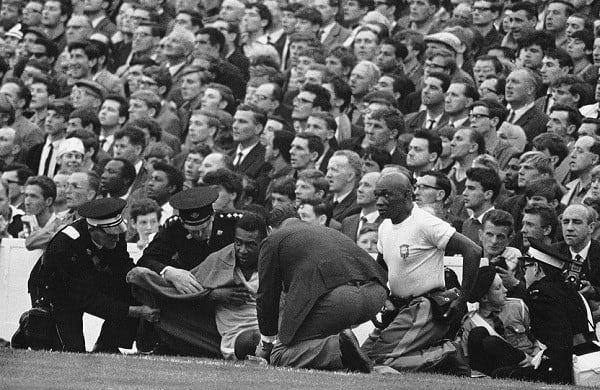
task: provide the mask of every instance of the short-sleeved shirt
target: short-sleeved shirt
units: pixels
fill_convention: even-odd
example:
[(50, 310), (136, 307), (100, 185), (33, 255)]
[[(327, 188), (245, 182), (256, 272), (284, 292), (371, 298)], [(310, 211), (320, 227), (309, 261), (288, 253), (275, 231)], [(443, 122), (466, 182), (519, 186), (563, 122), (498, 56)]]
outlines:
[(420, 209), (414, 205), (411, 215), (399, 224), (392, 224), (391, 220), (387, 219), (379, 226), (378, 250), (383, 256), (388, 268), (389, 286), (393, 295), (403, 298), (415, 297), (437, 288), (445, 287), (443, 262), (445, 247), (456, 230), (448, 223)]

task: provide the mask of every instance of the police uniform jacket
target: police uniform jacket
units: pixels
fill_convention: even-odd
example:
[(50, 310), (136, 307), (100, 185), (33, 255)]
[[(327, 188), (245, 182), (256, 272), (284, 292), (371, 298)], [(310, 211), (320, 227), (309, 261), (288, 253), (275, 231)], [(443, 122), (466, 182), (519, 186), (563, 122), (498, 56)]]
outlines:
[(532, 334), (549, 349), (544, 354), (549, 357), (549, 365), (553, 369), (549, 371), (549, 377), (544, 379), (550, 382), (557, 382), (566, 383), (571, 382), (573, 343), (573, 336), (579, 334), (589, 334), (589, 327), (586, 309), (581, 296), (562, 281), (554, 281), (546, 277), (533, 283), (528, 289), (528, 294), (526, 302), (530, 312)]
[[(99, 248), (91, 239), (85, 219), (79, 219), (58, 232), (49, 243), (46, 250), (34, 268), (29, 281), (30, 292), (35, 300), (36, 291), (60, 308), (88, 313), (104, 319), (122, 319), (128, 316), (129, 307), (133, 300), (129, 287), (126, 282), (126, 274), (134, 265), (128, 253), (124, 234), (120, 235), (119, 241), (114, 249)], [(41, 265), (41, 273), (36, 273)]]

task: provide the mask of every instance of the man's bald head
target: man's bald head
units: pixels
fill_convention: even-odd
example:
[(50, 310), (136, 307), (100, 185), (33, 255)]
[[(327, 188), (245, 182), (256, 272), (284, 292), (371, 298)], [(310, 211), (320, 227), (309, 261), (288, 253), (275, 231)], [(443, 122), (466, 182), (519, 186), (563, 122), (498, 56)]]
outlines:
[(586, 205), (580, 204), (569, 205), (564, 211), (563, 214), (568, 216), (575, 215), (585, 216), (586, 220), (588, 224), (597, 221), (598, 215), (596, 211), (592, 208)]
[(400, 192), (404, 192), (409, 189), (412, 190), (412, 185), (410, 180), (405, 174), (398, 172), (392, 172), (381, 176), (378, 181), (378, 185), (384, 186), (388, 189), (393, 190)]

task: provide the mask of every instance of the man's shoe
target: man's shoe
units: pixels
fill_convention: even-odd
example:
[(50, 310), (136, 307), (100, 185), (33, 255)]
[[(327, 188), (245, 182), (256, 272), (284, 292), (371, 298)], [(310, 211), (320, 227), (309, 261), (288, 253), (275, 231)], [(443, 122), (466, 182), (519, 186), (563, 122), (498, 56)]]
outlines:
[(345, 367), (352, 371), (356, 371), (366, 373), (370, 373), (372, 369), (372, 362), (368, 357), (361, 349), (357, 339), (352, 330), (346, 329), (339, 333), (339, 342), (342, 362)]

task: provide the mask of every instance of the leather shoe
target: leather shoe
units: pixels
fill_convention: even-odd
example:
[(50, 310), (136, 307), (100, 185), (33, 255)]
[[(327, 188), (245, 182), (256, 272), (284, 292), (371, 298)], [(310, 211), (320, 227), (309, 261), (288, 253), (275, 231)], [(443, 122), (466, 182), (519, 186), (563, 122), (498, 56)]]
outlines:
[(339, 341), (342, 363), (348, 370), (366, 373), (370, 373), (372, 369), (372, 362), (361, 349), (357, 339), (352, 330), (346, 329), (339, 333)]

